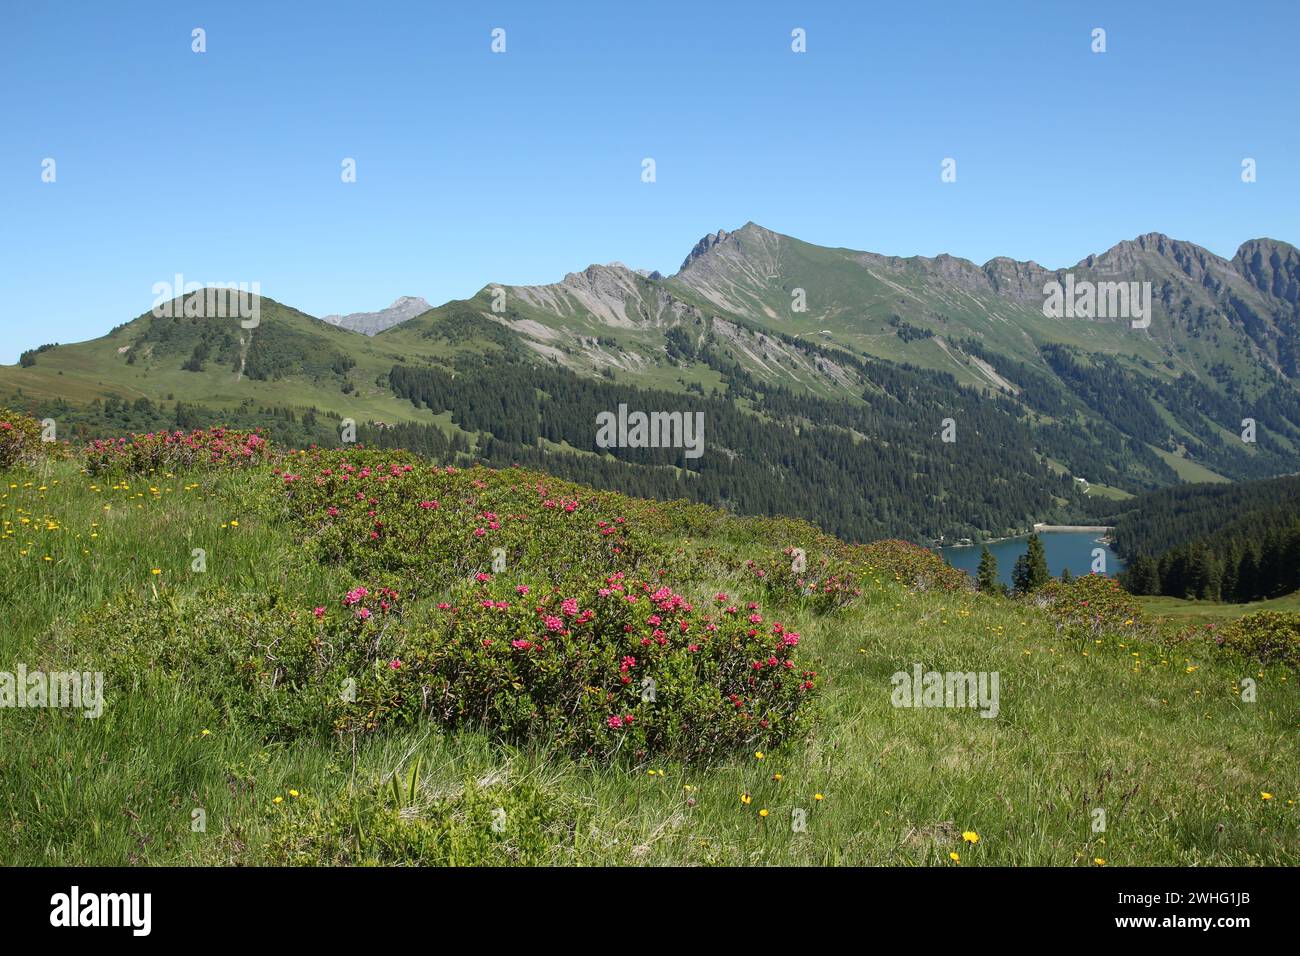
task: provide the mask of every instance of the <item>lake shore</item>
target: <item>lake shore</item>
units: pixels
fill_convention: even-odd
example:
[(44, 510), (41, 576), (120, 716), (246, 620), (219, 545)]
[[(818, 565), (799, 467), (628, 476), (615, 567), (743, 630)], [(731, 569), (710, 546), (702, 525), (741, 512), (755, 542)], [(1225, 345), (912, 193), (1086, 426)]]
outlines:
[(1061, 525), (1052, 525), (1040, 523), (1034, 525), (1031, 530), (1014, 535), (989, 538), (968, 544), (940, 545), (934, 541), (933, 546), (942, 550), (954, 548), (973, 548), (1025, 538), (1032, 534), (1039, 533), (1080, 533), (1109, 532), (1113, 530), (1113, 526)]
[(1113, 530), (1113, 526), (1064, 525), (1053, 525), (1038, 523), (1033, 526), (1034, 532), (1108, 532)]

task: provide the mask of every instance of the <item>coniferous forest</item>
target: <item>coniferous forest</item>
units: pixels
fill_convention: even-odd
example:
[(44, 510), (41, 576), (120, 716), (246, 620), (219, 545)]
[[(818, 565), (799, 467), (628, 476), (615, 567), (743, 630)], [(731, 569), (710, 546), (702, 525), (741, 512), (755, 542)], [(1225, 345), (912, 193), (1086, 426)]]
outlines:
[[(997, 409), (996, 401), (948, 382), (939, 390), (927, 380), (939, 374), (866, 362), (870, 385), (859, 404), (821, 399), (778, 388), (760, 389), (738, 369), (732, 370), (730, 395), (694, 395), (633, 387), (580, 377), (563, 369), (476, 358), (464, 361), (459, 374), (436, 368), (393, 367), (389, 382), (396, 393), (436, 413), (449, 412), (459, 428), (483, 435), (478, 457), (492, 464), (544, 467), (564, 477), (635, 495), (716, 503), (745, 514), (784, 514), (805, 518), (836, 534), (859, 540), (904, 536), (914, 540), (1009, 533), (1056, 509), (1054, 498), (1076, 496), (1070, 477), (1055, 477), (1033, 456), (1026, 427)], [(679, 449), (598, 449), (595, 444), (595, 417), (624, 403), (630, 408), (703, 413), (709, 455), (687, 460)], [(943, 441), (943, 420), (956, 422), (955, 441)], [(752, 412), (737, 409), (736, 391)]]
[(1119, 517), (1113, 533), (1114, 547), (1129, 563), (1121, 578), (1127, 589), (1136, 594), (1242, 602), (1281, 596), (1300, 588), (1300, 477), (1288, 477), (1236, 484), (1204, 484), (1173, 486), (1138, 498), (1133, 510)]

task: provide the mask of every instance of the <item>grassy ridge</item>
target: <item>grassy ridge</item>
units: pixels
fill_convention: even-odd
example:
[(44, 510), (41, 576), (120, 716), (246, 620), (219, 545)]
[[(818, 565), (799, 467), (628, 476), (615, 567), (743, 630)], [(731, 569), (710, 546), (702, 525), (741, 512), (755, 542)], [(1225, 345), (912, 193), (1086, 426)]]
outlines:
[[(127, 686), (109, 686), (102, 719), (47, 709), (0, 709), (0, 859), (15, 864), (354, 862), (353, 818), (369, 843), (359, 858), (432, 862), (996, 864), (1295, 864), (1300, 856), (1295, 800), (1300, 758), (1291, 743), (1300, 719), (1294, 674), (1282, 667), (1263, 668), (1200, 644), (1173, 649), (1152, 629), (1071, 638), (1038, 608), (973, 594), (916, 591), (878, 567), (854, 603), (823, 617), (797, 606), (780, 613), (805, 639), (800, 651), (825, 680), (810, 733), (771, 752), (744, 754), (709, 769), (658, 761), (591, 766), (534, 746), (507, 746), (481, 730), (444, 733), (431, 723), (349, 739), (272, 743), (189, 686), (146, 668)], [(258, 504), (271, 477), (265, 472), (95, 479), (58, 462), (0, 475), (0, 580), (8, 625), (0, 635), (0, 669), (94, 667), (84, 617), (127, 590), (154, 600), (227, 588), (279, 595), (301, 609), (325, 604), (356, 582), (344, 567), (307, 560), (290, 523)], [(996, 719), (959, 709), (896, 709), (890, 702), (890, 677), (919, 661), (926, 669), (1000, 672), (1002, 702)], [(739, 600), (765, 600), (752, 575), (720, 558), (708, 577), (675, 582), (701, 599), (723, 589)], [(715, 531), (667, 544), (734, 554), (736, 543)], [(411, 790), (386, 802), (386, 778), (396, 770), (402, 780), (418, 756), (421, 770)], [(1258, 681), (1258, 703), (1242, 702), (1239, 681)], [(194, 548), (207, 551), (207, 572), (190, 572)], [(741, 546), (759, 557), (783, 539)], [(1093, 809), (1106, 809), (1106, 831), (1093, 832)], [(190, 829), (195, 807), (206, 812), (206, 831)], [(490, 827), (499, 806), (507, 816), (500, 833)], [(772, 523), (771, 534), (790, 534), (790, 524)]]

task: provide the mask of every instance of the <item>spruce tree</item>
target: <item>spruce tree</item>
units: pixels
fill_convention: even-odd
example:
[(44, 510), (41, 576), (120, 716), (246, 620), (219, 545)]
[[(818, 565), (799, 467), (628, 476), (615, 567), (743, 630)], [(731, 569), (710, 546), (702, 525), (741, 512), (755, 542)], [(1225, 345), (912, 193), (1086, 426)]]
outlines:
[(1015, 590), (1022, 594), (1027, 594), (1046, 584), (1051, 578), (1047, 565), (1044, 548), (1038, 534), (1031, 534), (1028, 540), (1028, 547), (1026, 553), (1018, 558), (1013, 573), (1013, 583)]
[(1261, 597), (1259, 586), (1259, 556), (1253, 546), (1246, 546), (1237, 573), (1236, 601), (1247, 602), (1255, 600)]
[(1152, 595), (1162, 593), (1159, 569), (1155, 559), (1146, 554), (1140, 554), (1135, 558), (1130, 566), (1123, 572), (1122, 582), (1129, 593), (1136, 595)]
[(996, 558), (989, 549), (985, 546), (982, 551), (977, 573), (977, 584), (980, 591), (987, 593), (996, 593), (1001, 590), (998, 578), (998, 570)]

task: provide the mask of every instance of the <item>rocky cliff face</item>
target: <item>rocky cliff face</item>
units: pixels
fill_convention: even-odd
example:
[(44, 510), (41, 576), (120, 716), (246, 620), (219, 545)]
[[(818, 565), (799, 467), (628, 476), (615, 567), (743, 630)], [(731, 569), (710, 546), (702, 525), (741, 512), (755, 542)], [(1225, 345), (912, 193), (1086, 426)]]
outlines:
[(1234, 268), (1258, 289), (1266, 294), (1294, 305), (1300, 304), (1300, 250), (1287, 244), (1265, 239), (1256, 239), (1244, 243), (1239, 249), (1233, 261)]
[(671, 310), (672, 304), (668, 295), (655, 284), (659, 274), (635, 271), (618, 262), (605, 265), (592, 265), (583, 271), (568, 274), (558, 284), (506, 287), (509, 296), (560, 319), (575, 319), (585, 323), (591, 321), (617, 328), (632, 329), (660, 323), (666, 310)]

